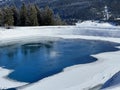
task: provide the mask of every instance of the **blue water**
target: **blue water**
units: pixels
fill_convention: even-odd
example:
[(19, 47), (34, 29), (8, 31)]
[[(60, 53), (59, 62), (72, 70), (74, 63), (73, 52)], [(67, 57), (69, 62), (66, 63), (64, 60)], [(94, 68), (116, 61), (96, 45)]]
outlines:
[(50, 41), (45, 44), (39, 43), (28, 43), (23, 45), (17, 44), (4, 47), (0, 47), (0, 67), (3, 67), (10, 70), (14, 70), (14, 71), (10, 73), (7, 77), (11, 79), (19, 81), (24, 82), (32, 83), (42, 79), (49, 76), (53, 75), (60, 72), (65, 68), (71, 66), (79, 64), (91, 63), (96, 61), (97, 59), (89, 55), (96, 54), (104, 52), (115, 51), (119, 50), (118, 49), (114, 47), (120, 45), (116, 43), (107, 42), (103, 41), (97, 41), (79, 40), (59, 40), (61, 41), (56, 41), (54, 42)]

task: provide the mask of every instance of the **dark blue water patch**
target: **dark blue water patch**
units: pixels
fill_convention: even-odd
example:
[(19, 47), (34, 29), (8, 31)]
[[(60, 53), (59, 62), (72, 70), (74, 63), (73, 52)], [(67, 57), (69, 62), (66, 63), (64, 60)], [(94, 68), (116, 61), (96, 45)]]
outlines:
[(18, 90), (15, 88), (10, 88), (8, 89), (2, 89), (5, 90)]
[(107, 88), (113, 86), (120, 85), (120, 71), (117, 73), (104, 84), (101, 89)]
[(60, 72), (65, 68), (73, 65), (82, 64), (88, 63), (95, 62), (97, 59), (91, 56), (92, 54), (96, 54), (104, 52), (117, 51), (118, 49), (114, 47), (119, 45), (120, 44), (110, 42), (100, 41), (81, 40), (77, 40), (64, 40), (53, 42), (49, 42), (45, 44), (37, 43), (30, 43), (22, 45), (13, 45), (8, 47), (4, 47), (0, 48), (0, 67), (3, 67), (10, 70), (14, 70), (14, 71), (10, 73), (7, 77), (11, 79), (19, 81), (24, 82), (32, 83), (42, 79), (49, 76), (56, 74)]

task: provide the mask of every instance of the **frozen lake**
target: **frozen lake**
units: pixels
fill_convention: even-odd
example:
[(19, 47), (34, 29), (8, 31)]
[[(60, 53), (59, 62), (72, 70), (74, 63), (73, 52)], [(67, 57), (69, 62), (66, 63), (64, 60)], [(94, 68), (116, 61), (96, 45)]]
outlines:
[(19, 87), (16, 89), (25, 90), (38, 90), (39, 88), (42, 90), (77, 90), (81, 89), (82, 90), (86, 89), (87, 90), (91, 89), (92, 90), (94, 88), (102, 85), (116, 73), (118, 72), (120, 67), (119, 63), (120, 45), (120, 36), (119, 31), (120, 33), (120, 27), (97, 27), (63, 26), (52, 26), (48, 27), (17, 27), (13, 29), (7, 30), (3, 28), (1, 28), (0, 33), (0, 73), (1, 71), (0, 78), (0, 89), (4, 89), (11, 88), (10, 90), (14, 90), (14, 88)]
[(94, 62), (97, 60), (97, 59), (91, 56), (91, 55), (105, 52), (116, 51), (120, 49), (114, 47), (119, 45), (120, 45), (120, 44), (104, 41), (94, 40), (90, 40), (74, 39), (70, 39), (68, 40), (60, 40), (52, 42), (53, 41), (48, 41), (48, 42), (43, 44), (38, 42), (36, 44), (35, 42), (33, 43), (21, 44), (23, 45), (18, 44), (2, 47), (0, 47), (0, 67), (10, 70), (14, 70), (7, 76), (7, 78), (18, 81), (22, 82), (33, 83), (38, 81), (46, 77), (56, 74), (60, 72), (65, 68), (71, 66), (79, 64), (84, 64)]

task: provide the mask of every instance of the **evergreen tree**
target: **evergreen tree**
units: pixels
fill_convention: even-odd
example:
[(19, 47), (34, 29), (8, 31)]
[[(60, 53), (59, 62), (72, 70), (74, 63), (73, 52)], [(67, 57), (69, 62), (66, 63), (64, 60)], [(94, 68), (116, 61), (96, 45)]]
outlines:
[[(24, 26), (31, 26), (46, 25), (63, 25), (64, 23), (59, 16), (59, 15), (54, 16), (54, 12), (48, 7), (47, 7), (43, 10), (39, 9), (36, 5), (30, 5), (26, 7), (26, 6), (23, 2), (23, 4), (20, 9), (19, 11), (15, 6), (11, 7), (6, 7), (2, 9), (0, 9), (0, 26), (2, 25), (11, 26), (15, 25), (16, 27), (17, 25)], [(30, 9), (27, 9), (28, 8)]]
[(38, 26), (40, 24), (38, 24), (37, 11), (34, 5), (33, 4), (30, 8), (30, 15), (29, 13), (30, 25), (33, 26)]
[(3, 15), (4, 13), (4, 25), (8, 27), (9, 26), (13, 26), (14, 25), (14, 21), (13, 14), (12, 10), (7, 7), (6, 7), (3, 9), (4, 11)]
[(20, 26), (26, 26), (27, 24), (27, 16), (28, 18), (27, 13), (27, 9), (25, 4), (23, 3), (21, 8), (20, 11)]
[(44, 20), (44, 25), (53, 25), (54, 23), (54, 14), (52, 10), (53, 9), (51, 9), (47, 6), (44, 11), (43, 15), (45, 16), (43, 16)]
[(0, 26), (4, 25), (3, 24), (3, 13), (1, 9), (0, 10)]
[(37, 13), (37, 17), (39, 25), (43, 25), (42, 21), (43, 22), (42, 16), (42, 12), (38, 6), (36, 4), (35, 6)]
[(12, 12), (13, 12), (14, 24), (15, 26), (19, 25), (20, 21), (19, 20), (20, 17), (18, 9), (14, 6), (12, 7), (11, 8)]
[(31, 26), (30, 15), (30, 11), (31, 5), (30, 4), (26, 7), (28, 8), (27, 11), (26, 22), (25, 26)]
[(58, 14), (55, 16), (54, 25), (65, 25), (66, 23), (62, 21), (59, 15)]

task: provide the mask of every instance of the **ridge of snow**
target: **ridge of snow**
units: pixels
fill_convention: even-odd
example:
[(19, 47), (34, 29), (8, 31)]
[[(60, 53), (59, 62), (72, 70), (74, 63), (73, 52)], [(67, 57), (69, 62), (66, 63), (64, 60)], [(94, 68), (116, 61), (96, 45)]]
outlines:
[(86, 27), (84, 26), (91, 27), (113, 27), (113, 25), (109, 23), (105, 22), (99, 23), (101, 22), (95, 21), (86, 21), (79, 23), (80, 22), (76, 23), (76, 26), (81, 26), (84, 27), (82, 26)]

